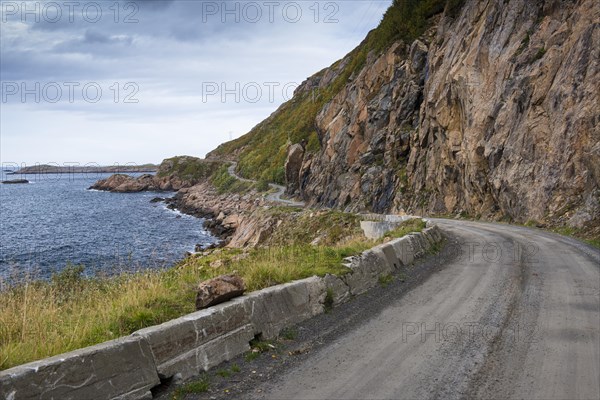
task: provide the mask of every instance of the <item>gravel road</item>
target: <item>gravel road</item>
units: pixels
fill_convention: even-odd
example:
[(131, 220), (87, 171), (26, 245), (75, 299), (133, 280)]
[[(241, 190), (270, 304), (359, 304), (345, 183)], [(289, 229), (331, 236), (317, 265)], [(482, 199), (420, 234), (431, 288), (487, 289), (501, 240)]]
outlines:
[(445, 267), (432, 274), (428, 279), (402, 296), (386, 299), (386, 304), (375, 314), (321, 346), (290, 368), (285, 368), (247, 390), (242, 398), (293, 399), (443, 399), (473, 398), (490, 399), (600, 399), (600, 254), (598, 250), (571, 239), (535, 230), (507, 225), (443, 220), (435, 220), (454, 240), (439, 257), (445, 257)]

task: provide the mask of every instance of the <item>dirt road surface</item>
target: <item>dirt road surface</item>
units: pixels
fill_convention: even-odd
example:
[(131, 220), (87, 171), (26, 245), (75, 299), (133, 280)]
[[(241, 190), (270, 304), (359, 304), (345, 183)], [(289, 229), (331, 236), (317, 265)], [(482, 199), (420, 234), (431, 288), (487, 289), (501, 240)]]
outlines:
[(447, 257), (446, 266), (398, 299), (391, 299), (379, 313), (323, 346), (300, 363), (249, 390), (244, 398), (289, 399), (453, 399), (470, 398), (493, 399), (600, 399), (600, 251), (572, 239), (536, 230), (506, 225), (444, 220), (435, 220), (444, 231), (456, 240), (440, 257)]

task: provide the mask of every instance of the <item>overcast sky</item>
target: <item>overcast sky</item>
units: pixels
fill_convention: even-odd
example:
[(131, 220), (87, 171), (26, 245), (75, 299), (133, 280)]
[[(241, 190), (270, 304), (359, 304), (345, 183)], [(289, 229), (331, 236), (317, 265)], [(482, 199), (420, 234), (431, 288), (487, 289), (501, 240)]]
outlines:
[(361, 1), (242, 1), (161, 1), (93, 2), (83, 1), (27, 2), (2, 0), (1, 47), (0, 159), (4, 163), (97, 163), (101, 164), (158, 162), (167, 157), (186, 154), (202, 157), (221, 143), (246, 133), (292, 95), (294, 88), (307, 77), (338, 60), (355, 47), (380, 20), (392, 0)]

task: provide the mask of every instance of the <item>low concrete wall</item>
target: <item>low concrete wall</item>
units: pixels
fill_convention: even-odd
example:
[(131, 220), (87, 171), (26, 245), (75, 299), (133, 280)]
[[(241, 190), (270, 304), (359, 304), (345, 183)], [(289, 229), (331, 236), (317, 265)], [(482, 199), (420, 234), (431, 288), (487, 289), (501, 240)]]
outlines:
[(90, 347), (27, 364), (0, 372), (0, 399), (12, 400), (29, 399), (124, 399), (152, 399), (150, 389), (160, 383), (149, 343), (136, 337), (126, 337)]
[(249, 342), (257, 335), (265, 339), (276, 338), (283, 328), (296, 324), (322, 312), (326, 286), (318, 276), (305, 279), (272, 287), (257, 291), (211, 308), (193, 313), (157, 326), (150, 327), (133, 333), (134, 337), (141, 336), (148, 342), (153, 354), (159, 376), (163, 379), (168, 378), (187, 379), (249, 350)]
[(140, 330), (127, 337), (20, 366), (0, 372), (0, 399), (14, 400), (33, 399), (79, 400), (84, 399), (148, 399), (152, 397), (150, 389), (160, 384), (160, 379), (187, 379), (250, 350), (249, 343), (256, 336), (266, 339), (276, 338), (282, 330), (324, 312), (325, 302), (331, 300), (334, 305), (341, 304), (379, 284), (379, 278), (410, 264), (442, 240), (442, 234), (436, 226), (430, 226), (423, 231), (393, 240), (344, 260), (350, 272), (340, 277), (329, 275), (322, 278), (313, 277), (264, 289), (213, 307), (155, 326)]

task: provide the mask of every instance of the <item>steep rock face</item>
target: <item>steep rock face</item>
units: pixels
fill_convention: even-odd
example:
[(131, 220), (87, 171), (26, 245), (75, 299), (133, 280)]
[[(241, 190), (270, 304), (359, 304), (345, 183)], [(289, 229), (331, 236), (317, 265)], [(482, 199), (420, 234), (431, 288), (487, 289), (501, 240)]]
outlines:
[(599, 225), (600, 140), (599, 95), (600, 9), (595, 0), (533, 2), (518, 0), (508, 2), (468, 0), (455, 18), (439, 15), (432, 31), (410, 44), (398, 42), (379, 57), (370, 56), (362, 70), (318, 115), (316, 123), (322, 151), (304, 158), (300, 174), (300, 195), (310, 203), (356, 210), (455, 213), (463, 212), (476, 216), (511, 219), (522, 222), (532, 219), (552, 224)]
[(305, 199), (314, 204), (322, 204), (333, 207), (343, 207), (351, 209), (369, 209), (380, 213), (389, 209), (398, 188), (397, 171), (402, 169), (409, 155), (410, 133), (418, 125), (418, 115), (422, 97), (422, 86), (425, 78), (426, 46), (422, 41), (416, 41), (410, 47), (397, 42), (383, 55), (376, 59), (370, 56), (365, 67), (355, 79), (340, 92), (317, 116), (317, 125), (322, 151), (318, 156), (306, 158), (301, 171), (301, 191)]
[(472, 214), (494, 214), (518, 220), (534, 219), (539, 220), (576, 219), (590, 212), (598, 200), (600, 157), (600, 136), (598, 115), (599, 93), (600, 9), (595, 1), (576, 2), (469, 2), (457, 22), (441, 24), (429, 52), (430, 61), (419, 130), (413, 137), (408, 171), (413, 192), (425, 194), (429, 211), (443, 212), (464, 210)]

